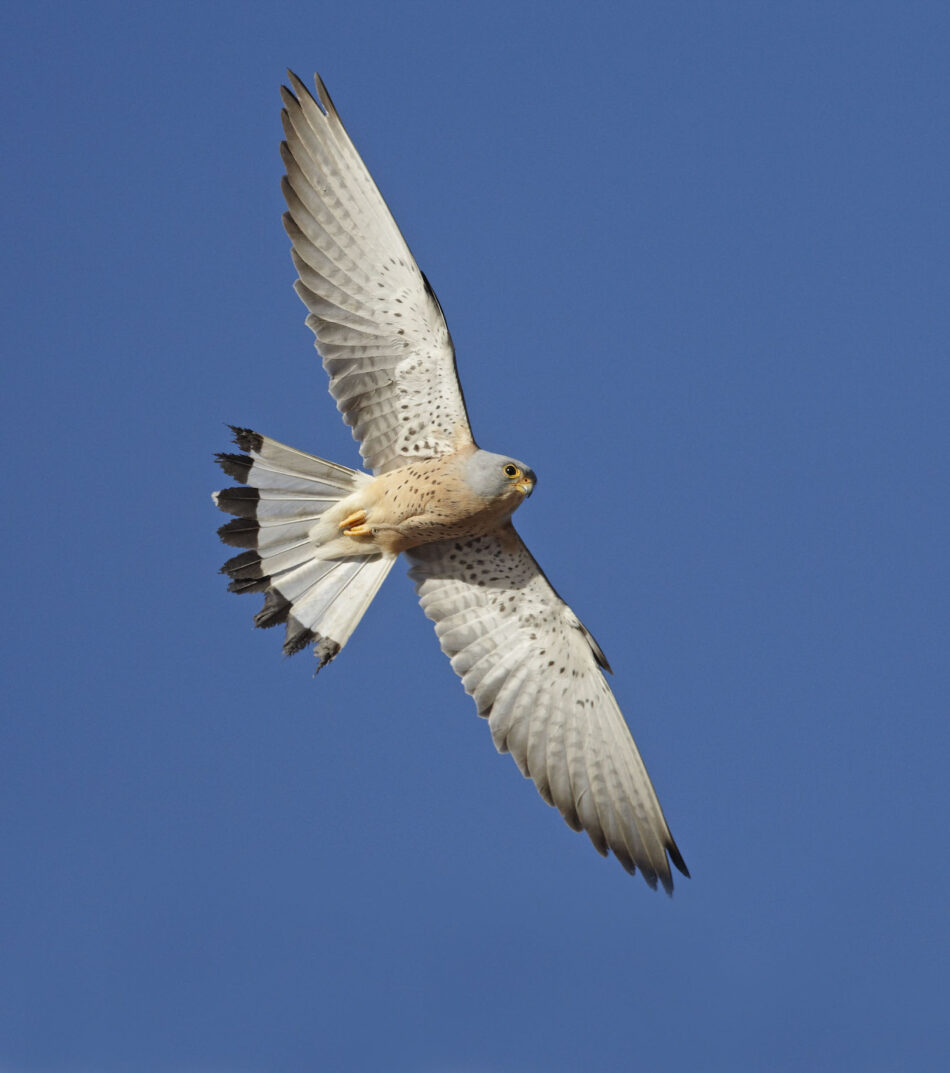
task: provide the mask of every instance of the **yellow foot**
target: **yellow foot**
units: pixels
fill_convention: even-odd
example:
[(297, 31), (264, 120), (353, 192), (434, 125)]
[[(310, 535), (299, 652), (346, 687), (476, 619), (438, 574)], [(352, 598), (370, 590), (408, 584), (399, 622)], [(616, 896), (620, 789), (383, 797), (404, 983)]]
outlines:
[(363, 524), (343, 529), (344, 535), (351, 536), (356, 536), (371, 535), (372, 531), (371, 527)]
[(352, 527), (361, 525), (366, 522), (367, 515), (365, 510), (361, 509), (352, 513), (339, 523), (339, 527), (347, 535), (352, 535), (350, 531)]

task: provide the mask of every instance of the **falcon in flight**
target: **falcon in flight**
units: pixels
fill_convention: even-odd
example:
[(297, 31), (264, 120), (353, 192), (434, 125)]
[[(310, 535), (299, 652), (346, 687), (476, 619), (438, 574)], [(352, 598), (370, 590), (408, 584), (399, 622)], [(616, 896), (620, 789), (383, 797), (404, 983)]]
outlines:
[(256, 626), (285, 625), (284, 651), (289, 655), (310, 646), (322, 668), (340, 652), (400, 554), (407, 556), (423, 611), (433, 621), (442, 648), (487, 723), (498, 751), (511, 753), (521, 770), (574, 830), (584, 830), (601, 855), (612, 851), (625, 869), (672, 893), (671, 863), (688, 876), (635, 743), (603, 675), (610, 666), (592, 635), (556, 593), (518, 535), (510, 517), (535, 488), (535, 473), (522, 460), (480, 449), (474, 442), (457, 376), (453, 344), (438, 301), (353, 145), (319, 76), (315, 77), (317, 97), (291, 72), (292, 91), (282, 87), (285, 221), (299, 278), (295, 285), (330, 380), (331, 393), (360, 446), (367, 473), (321, 459), (244, 428), (232, 429), (240, 453), (219, 454), (219, 466), (239, 485), (214, 493), (216, 505), (234, 518), (218, 531), (224, 543), (243, 550), (224, 564), (232, 592), (265, 594)]

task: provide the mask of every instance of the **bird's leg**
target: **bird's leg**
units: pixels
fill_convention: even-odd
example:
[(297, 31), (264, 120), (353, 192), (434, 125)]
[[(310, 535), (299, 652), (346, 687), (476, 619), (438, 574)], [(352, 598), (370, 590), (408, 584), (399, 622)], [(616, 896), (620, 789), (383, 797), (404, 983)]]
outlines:
[(339, 528), (343, 531), (344, 535), (353, 536), (369, 535), (372, 531), (369, 526), (365, 525), (367, 515), (365, 510), (361, 509), (352, 513), (339, 523)]

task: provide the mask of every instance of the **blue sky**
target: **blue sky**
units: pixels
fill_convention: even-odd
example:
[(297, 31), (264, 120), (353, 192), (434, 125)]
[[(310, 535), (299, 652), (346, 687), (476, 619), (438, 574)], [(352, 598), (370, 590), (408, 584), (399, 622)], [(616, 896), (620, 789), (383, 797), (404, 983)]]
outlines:
[[(302, 4), (21, 4), (2, 25), (3, 398), (7, 496), (0, 854), (5, 872), (0, 919), (0, 1073), (365, 1073), (597, 1073), (753, 1070), (864, 1073), (947, 1069), (948, 566), (948, 12), (940, 3)], [(617, 672), (613, 682), (692, 874), (669, 900), (596, 855), (495, 750), (397, 568), (340, 659), (314, 680), (308, 655), (283, 660), (277, 636), (250, 628), (257, 600), (226, 593), (210, 496), (230, 421), (354, 466), (359, 456), (326, 391), (280, 225), (279, 86), (288, 65), (306, 77), (318, 68), (446, 311), (478, 442), (528, 460), (541, 480), (518, 526), (554, 583), (596, 634)]]

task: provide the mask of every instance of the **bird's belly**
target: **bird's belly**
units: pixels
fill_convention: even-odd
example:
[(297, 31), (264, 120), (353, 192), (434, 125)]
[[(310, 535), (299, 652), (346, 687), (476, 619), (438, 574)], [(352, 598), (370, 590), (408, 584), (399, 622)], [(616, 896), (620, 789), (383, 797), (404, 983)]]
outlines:
[(389, 522), (374, 511), (369, 514), (368, 523), (372, 531), (372, 541), (391, 554), (396, 554), (421, 544), (452, 539), (468, 538), (483, 535), (495, 529), (511, 515), (511, 505), (492, 504), (488, 507), (460, 514), (446, 509), (446, 504), (440, 504), (438, 508), (425, 510)]

